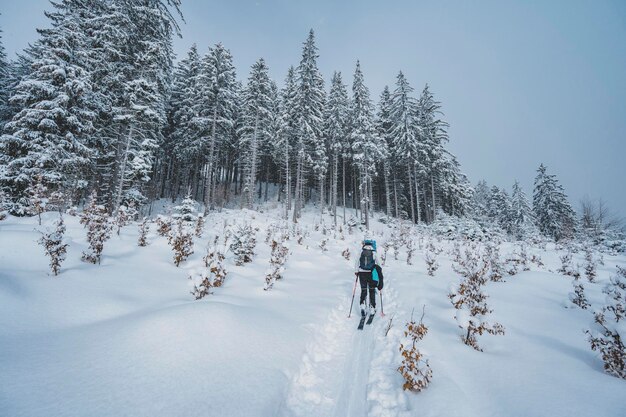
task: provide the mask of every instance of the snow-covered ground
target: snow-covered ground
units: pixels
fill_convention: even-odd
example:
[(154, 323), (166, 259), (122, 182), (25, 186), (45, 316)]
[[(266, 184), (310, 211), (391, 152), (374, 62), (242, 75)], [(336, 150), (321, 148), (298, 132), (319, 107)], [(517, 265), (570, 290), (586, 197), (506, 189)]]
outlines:
[[(569, 416), (626, 416), (626, 382), (603, 373), (601, 360), (591, 351), (583, 331), (593, 322), (591, 311), (572, 308), (567, 296), (572, 290), (571, 278), (553, 272), (560, 266), (559, 253), (550, 245), (546, 251), (531, 247), (531, 252), (541, 255), (546, 266), (505, 278), (506, 282), (486, 284), (494, 319), (506, 327), (506, 336), (481, 336), (482, 353), (462, 344), (454, 310), (447, 296), (449, 287), (459, 280), (451, 268), (449, 241), (435, 243), (445, 251), (438, 256), (440, 267), (433, 278), (427, 275), (422, 249), (415, 251), (412, 265), (407, 265), (404, 247), (395, 261), (391, 250), (385, 266), (384, 318), (379, 316), (362, 331), (357, 331), (358, 313), (347, 319), (354, 279), (354, 258), (364, 234), (355, 228), (352, 234), (323, 236), (319, 213), (309, 207), (299, 225), (306, 236), (301, 246), (292, 237), (284, 277), (269, 291), (263, 290), (271, 250), (264, 241), (268, 225), (280, 223), (278, 209), (267, 206), (263, 212), (228, 210), (208, 216), (204, 236), (195, 240), (195, 253), (178, 268), (173, 265), (171, 249), (152, 224), (148, 247), (137, 247), (137, 224), (130, 225), (106, 242), (101, 265), (86, 264), (79, 259), (86, 248), (85, 231), (76, 217), (65, 216), (70, 247), (59, 277), (48, 274), (48, 261), (37, 242), (39, 232), (59, 215), (46, 212), (41, 228), (34, 218), (8, 218), (0, 223), (0, 416), (282, 416)], [(225, 285), (200, 301), (193, 300), (188, 275), (200, 266), (210, 241), (228, 225), (247, 222), (258, 228), (256, 255), (252, 263), (236, 267), (229, 252), (226, 259), (228, 275)], [(419, 394), (401, 391), (399, 340), (413, 309), (420, 313), (424, 304), (429, 332), (419, 346), (433, 368), (433, 382)], [(596, 284), (584, 283), (593, 308), (599, 308), (605, 298), (600, 291), (617, 265), (626, 265), (626, 257), (605, 256)], [(372, 223), (379, 246), (396, 232), (380, 222)], [(327, 252), (317, 247), (324, 237), (329, 237)], [(348, 247), (353, 255), (349, 262), (340, 255)], [(513, 250), (513, 244), (503, 244), (502, 255)], [(393, 325), (386, 337), (385, 331), (390, 318)], [(575, 254), (575, 262), (582, 262), (582, 254)]]

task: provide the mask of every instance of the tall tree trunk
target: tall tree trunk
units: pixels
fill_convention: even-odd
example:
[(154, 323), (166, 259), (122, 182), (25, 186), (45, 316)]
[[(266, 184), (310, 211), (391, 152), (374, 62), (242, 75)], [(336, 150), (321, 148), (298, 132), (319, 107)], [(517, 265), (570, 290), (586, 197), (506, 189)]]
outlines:
[(301, 181), (302, 161), (302, 156), (300, 151), (298, 154), (296, 173), (295, 196), (294, 204), (293, 223), (297, 223), (299, 215), (299, 208), (300, 204), (301, 194), (300, 188), (302, 187)]
[(431, 175), (431, 185), (432, 205), (432, 221), (435, 221), (436, 217), (435, 195), (434, 186), (434, 179), (432, 173)]
[(415, 182), (416, 202), (416, 207), (418, 222), (418, 224), (421, 223), (420, 203), (419, 194), (419, 184), (417, 172), (417, 168), (418, 167), (414, 166), (415, 174)]
[(254, 191), (256, 180), (257, 160), (257, 138), (259, 115), (257, 110), (255, 117), (255, 121), (253, 134), (251, 146), (251, 152), (249, 164), (249, 169), (247, 183), (247, 206), (250, 210), (253, 208), (254, 196)]
[(412, 178), (410, 162), (407, 158), (407, 171), (409, 183), (410, 198), (411, 214), (411, 218), (413, 223), (415, 223), (415, 213), (414, 204), (413, 189)]
[(124, 183), (126, 179), (126, 168), (128, 161), (128, 157), (131, 143), (133, 139), (133, 123), (131, 122), (128, 132), (126, 136), (125, 148), (121, 166), (120, 166), (118, 187), (114, 210), (118, 209), (121, 203), (123, 191)]
[(342, 173), (343, 193), (343, 223), (345, 226), (346, 222), (346, 173), (345, 164), (346, 166), (345, 158), (342, 158)]
[(386, 161), (385, 159), (383, 168), (384, 174), (385, 195), (386, 197), (386, 211), (388, 220), (391, 216), (391, 197), (390, 193), (391, 193), (389, 181), (389, 163), (387, 159)]
[(204, 189), (205, 197), (204, 201), (205, 203), (205, 216), (210, 209), (212, 209), (213, 199), (212, 192), (212, 179), (214, 168), (213, 170), (215, 147), (216, 135), (217, 113), (218, 103), (215, 103), (213, 114), (212, 129), (209, 150), (208, 173), (209, 178), (205, 183), (205, 191)]

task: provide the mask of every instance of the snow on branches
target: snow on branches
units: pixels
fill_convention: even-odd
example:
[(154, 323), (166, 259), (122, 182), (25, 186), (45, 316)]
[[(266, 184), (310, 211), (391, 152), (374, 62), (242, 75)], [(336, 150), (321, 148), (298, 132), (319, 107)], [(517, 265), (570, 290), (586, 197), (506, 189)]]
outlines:
[(401, 342), (399, 350), (403, 358), (400, 366), (398, 370), (402, 375), (404, 379), (403, 390), (409, 390), (418, 392), (427, 387), (432, 378), (432, 370), (421, 352), (416, 348), (416, 343), (424, 338), (429, 329), (423, 323), (423, 318), (424, 314), (423, 312), (419, 324), (415, 324), (412, 313), (410, 321), (406, 323), (406, 328), (404, 332), (404, 340)]
[(605, 304), (602, 309), (594, 314), (596, 324), (594, 329), (586, 331), (592, 350), (600, 352), (604, 364), (604, 368), (607, 373), (626, 380), (626, 348), (624, 340), (626, 339), (626, 268), (622, 268), (618, 266), (616, 275), (611, 278), (609, 284), (604, 288), (603, 292), (607, 295)]
[(109, 238), (112, 230), (112, 226), (106, 208), (102, 205), (97, 204), (97, 195), (95, 191), (91, 194), (90, 200), (80, 217), (80, 223), (84, 225), (87, 229), (87, 240), (89, 244), (89, 252), (83, 252), (82, 259), (87, 262), (95, 264), (100, 262), (104, 244)]
[(60, 271), (61, 263), (65, 260), (68, 244), (64, 242), (63, 238), (66, 231), (66, 227), (61, 216), (55, 223), (55, 230), (42, 233), (42, 237), (38, 241), (39, 244), (43, 246), (46, 254), (50, 259), (49, 265), (54, 276), (58, 275)]
[(455, 317), (460, 328), (465, 330), (462, 339), (464, 343), (478, 351), (483, 351), (478, 344), (477, 336), (487, 333), (495, 335), (504, 335), (504, 327), (498, 323), (489, 323), (486, 319), (492, 312), (486, 302), (488, 296), (482, 290), (487, 281), (486, 273), (489, 268), (489, 264), (479, 252), (478, 247), (467, 248), (461, 262), (452, 264), (453, 270), (463, 277), (457, 288), (451, 288), (448, 297), (457, 311)]

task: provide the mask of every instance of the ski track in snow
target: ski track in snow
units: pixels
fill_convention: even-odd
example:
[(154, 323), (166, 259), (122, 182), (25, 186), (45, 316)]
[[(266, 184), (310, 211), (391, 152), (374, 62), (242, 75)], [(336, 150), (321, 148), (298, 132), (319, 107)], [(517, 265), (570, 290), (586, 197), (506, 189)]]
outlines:
[[(287, 417), (329, 416), (338, 417), (363, 416), (384, 417), (407, 416), (408, 404), (404, 391), (396, 389), (401, 378), (396, 369), (398, 358), (397, 348), (402, 331), (393, 326), (386, 338), (384, 334), (389, 315), (383, 318), (378, 314), (371, 325), (365, 325), (363, 330), (356, 329), (359, 317), (358, 311), (348, 320), (345, 307), (348, 300), (344, 301), (330, 313), (326, 322), (319, 326), (312, 342), (307, 346), (299, 369), (292, 379), (282, 416)], [(395, 292), (391, 290), (386, 290), (388, 310), (393, 312), (397, 306)]]

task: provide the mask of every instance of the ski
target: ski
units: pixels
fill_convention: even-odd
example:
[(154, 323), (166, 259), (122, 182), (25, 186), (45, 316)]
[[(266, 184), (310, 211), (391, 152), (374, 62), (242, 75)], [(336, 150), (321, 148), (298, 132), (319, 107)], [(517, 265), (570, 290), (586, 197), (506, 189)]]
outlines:
[(370, 314), (367, 320), (366, 324), (369, 325), (371, 324), (374, 318), (375, 314), (374, 312), (374, 314)]
[(357, 329), (360, 330), (362, 330), (364, 326), (367, 316), (364, 315), (363, 317), (362, 315)]

